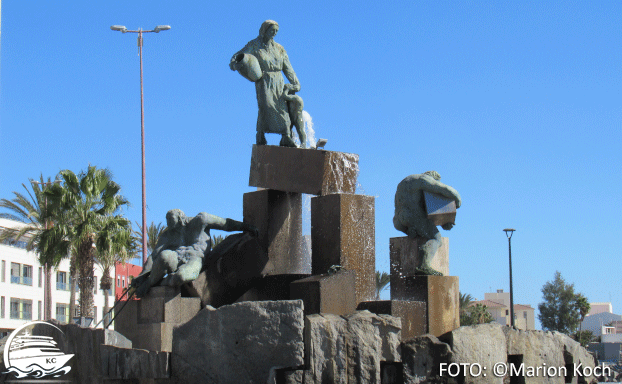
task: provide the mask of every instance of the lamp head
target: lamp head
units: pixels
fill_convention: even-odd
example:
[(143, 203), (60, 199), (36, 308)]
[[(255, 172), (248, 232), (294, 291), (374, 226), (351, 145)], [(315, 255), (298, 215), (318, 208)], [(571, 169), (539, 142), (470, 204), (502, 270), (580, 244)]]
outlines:
[(169, 30), (171, 29), (170, 25), (159, 25), (154, 28), (154, 32), (159, 33), (160, 31)]
[(127, 32), (127, 28), (124, 26), (118, 25), (114, 25), (110, 27), (112, 29), (110, 30), (121, 31), (119, 32), (125, 33)]
[(516, 230), (512, 228), (507, 228), (503, 230), (506, 234), (509, 240), (511, 238), (513, 233)]

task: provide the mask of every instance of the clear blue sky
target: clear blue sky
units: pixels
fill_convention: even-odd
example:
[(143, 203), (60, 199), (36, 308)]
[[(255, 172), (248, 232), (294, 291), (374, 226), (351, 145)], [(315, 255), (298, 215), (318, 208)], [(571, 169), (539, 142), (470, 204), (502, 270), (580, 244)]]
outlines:
[[(90, 164), (109, 168), (133, 206), (125, 212), (132, 221), (141, 221), (139, 65), (135, 35), (110, 31), (110, 25), (119, 24), (135, 29), (170, 23), (172, 30), (144, 36), (144, 70), (148, 221), (163, 222), (167, 210), (178, 207), (191, 216), (203, 210), (224, 217), (242, 219), (242, 194), (254, 190), (247, 183), (257, 112), (254, 86), (227, 67), (231, 55), (256, 36), (263, 20), (274, 19), (281, 25), (275, 40), (284, 46), (301, 83), (305, 109), (313, 118), (317, 137), (329, 139), (326, 149), (360, 154), (360, 192), (376, 197), (376, 269), (388, 271), (389, 237), (402, 236), (392, 225), (395, 186), (406, 176), (434, 169), (464, 198), (453, 230), (443, 233), (450, 238), (450, 274), (460, 276), (460, 290), (482, 300), (485, 292), (508, 288), (508, 243), (502, 228), (517, 228), (512, 241), (515, 302), (535, 306), (542, 301), (541, 288), (558, 271), (592, 302), (611, 301), (615, 313), (622, 313), (622, 293), (620, 289), (622, 236), (620, 213), (622, 204), (622, 4), (618, 1), (580, 2), (405, 1), (383, 2), (274, 2), (55, 1), (6, 1), (2, 2), (1, 71), (0, 196), (8, 199), (28, 178), (53, 177), (63, 168), (78, 172)], [(270, 135), (269, 143), (278, 144), (278, 137)]]

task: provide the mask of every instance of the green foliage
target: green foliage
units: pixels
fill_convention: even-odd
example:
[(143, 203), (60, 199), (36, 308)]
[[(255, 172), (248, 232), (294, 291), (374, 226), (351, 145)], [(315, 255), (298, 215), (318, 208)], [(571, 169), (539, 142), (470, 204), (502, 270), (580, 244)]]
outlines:
[(482, 324), (494, 322), (492, 315), (488, 311), (486, 306), (478, 303), (469, 307), (463, 312), (460, 315), (460, 326)]
[(588, 346), (590, 342), (592, 342), (596, 340), (596, 338), (590, 330), (586, 330), (584, 331), (580, 331), (576, 333), (573, 335), (573, 339), (579, 342), (583, 347), (587, 347)]
[(459, 304), (459, 311), (461, 316), (467, 310), (469, 306), (474, 300), (474, 299), (470, 294), (466, 294), (460, 293)]
[(383, 290), (387, 288), (390, 283), (390, 276), (388, 273), (384, 272), (376, 271), (375, 277), (376, 289), (376, 300), (380, 300), (380, 295)]
[(225, 237), (221, 235), (216, 235), (211, 237), (211, 249), (213, 249), (225, 239)]
[(80, 277), (78, 283), (80, 290), (80, 304), (82, 316), (92, 316), (93, 310), (93, 266), (96, 254), (95, 243), (101, 248), (100, 253), (111, 253), (115, 248), (113, 240), (121, 228), (129, 229), (129, 222), (118, 213), (120, 208), (128, 204), (127, 200), (119, 194), (120, 186), (112, 181), (112, 175), (108, 169), (98, 169), (94, 166), (89, 166), (87, 170), (77, 175), (69, 170), (62, 170), (58, 176), (63, 184), (54, 184), (44, 192), (50, 206), (54, 226), (43, 231), (43, 239), (51, 246), (57, 249), (68, 249), (72, 246), (76, 251), (76, 262)]
[(26, 241), (26, 249), (30, 251), (36, 250), (38, 253), (40, 265), (47, 264), (51, 266), (57, 266), (63, 258), (67, 256), (67, 251), (57, 249), (43, 237), (43, 232), (47, 225), (53, 225), (53, 221), (49, 218), (54, 215), (51, 211), (52, 207), (48, 204), (44, 195), (44, 190), (53, 183), (49, 177), (46, 183), (42, 175), (39, 182), (30, 179), (30, 190), (25, 184), (21, 184), (27, 193), (12, 192), (15, 196), (12, 200), (4, 199), (0, 199), (0, 207), (7, 209), (11, 213), (0, 213), (0, 217), (24, 223), (25, 225), (18, 228), (5, 228), (0, 234), (0, 242), (15, 240), (22, 240)]
[(558, 270), (553, 280), (546, 283), (542, 288), (543, 298), (544, 301), (538, 305), (539, 312), (538, 317), (542, 325), (543, 330), (556, 331), (570, 335), (579, 327), (583, 312), (586, 316), (589, 311), (589, 304), (583, 295), (575, 293), (573, 284), (566, 283)]

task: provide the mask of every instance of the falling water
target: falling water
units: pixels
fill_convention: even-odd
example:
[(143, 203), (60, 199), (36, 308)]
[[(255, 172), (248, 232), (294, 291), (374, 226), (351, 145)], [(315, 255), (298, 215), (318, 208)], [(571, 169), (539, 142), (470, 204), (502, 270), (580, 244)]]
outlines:
[[(314, 147), (316, 143), (315, 132), (313, 128), (313, 123), (312, 118), (307, 111), (303, 111), (304, 128), (307, 140), (306, 147), (310, 148)], [(294, 127), (292, 130), (292, 136), (294, 141), (297, 145), (301, 144), (297, 131)]]

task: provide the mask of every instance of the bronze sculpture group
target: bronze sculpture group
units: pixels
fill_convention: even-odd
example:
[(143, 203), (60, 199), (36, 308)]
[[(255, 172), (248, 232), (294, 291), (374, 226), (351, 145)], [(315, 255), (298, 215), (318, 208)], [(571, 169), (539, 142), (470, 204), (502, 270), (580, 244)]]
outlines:
[[(258, 111), (256, 145), (267, 145), (265, 133), (281, 134), (280, 146), (297, 147), (292, 138), (292, 127), (296, 127), (303, 149), (306, 143), (303, 117), (303, 99), (296, 94), (300, 89), (300, 84), (284, 48), (273, 40), (280, 26), (275, 21), (267, 20), (261, 26), (258, 37), (247, 43), (244, 48), (234, 54), (229, 65), (231, 70), (236, 70), (247, 79), (255, 83)], [(157, 246), (145, 264), (142, 272), (132, 283), (138, 297), (144, 297), (151, 287), (157, 285), (180, 286), (194, 280), (207, 265), (206, 259), (219, 256), (210, 255), (211, 245), (210, 229), (229, 231), (246, 231), (257, 237), (257, 229), (245, 223), (208, 214), (203, 212), (194, 217), (186, 217), (182, 210), (174, 209), (166, 213), (167, 228), (159, 240)], [(420, 248), (421, 256), (416, 274), (429, 275), (440, 275), (429, 265), (441, 243), (441, 236), (435, 224), (428, 218), (423, 197), (424, 192), (433, 193), (454, 201), (457, 209), (461, 204), (461, 197), (455, 189), (440, 182), (440, 175), (433, 170), (422, 174), (409, 175), (399, 183), (395, 197), (395, 214), (393, 220), (395, 228), (413, 238), (426, 239)], [(447, 231), (453, 227), (453, 223), (446, 223), (441, 227)], [(284, 82), (282, 72), (290, 83)]]

